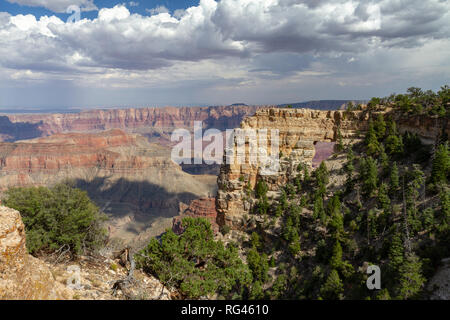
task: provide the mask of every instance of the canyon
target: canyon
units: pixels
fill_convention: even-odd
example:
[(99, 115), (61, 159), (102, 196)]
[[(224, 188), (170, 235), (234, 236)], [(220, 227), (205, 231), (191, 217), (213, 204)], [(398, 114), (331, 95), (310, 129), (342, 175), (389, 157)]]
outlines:
[[(301, 109), (265, 107), (232, 107), (219, 108), (194, 108), (188, 111), (181, 108), (168, 108), (164, 111), (151, 109), (97, 110), (74, 114), (9, 116), (5, 124), (19, 124), (25, 130), (11, 130), (0, 137), (7, 142), (0, 142), (0, 195), (10, 187), (25, 186), (50, 186), (64, 181), (86, 191), (90, 197), (109, 218), (107, 223), (111, 248), (128, 246), (138, 249), (146, 245), (150, 238), (157, 237), (170, 228), (177, 234), (183, 233), (182, 219), (186, 217), (200, 217), (209, 220), (216, 237), (227, 242), (240, 239), (249, 225), (249, 216), (257, 201), (247, 191), (255, 189), (257, 181), (264, 181), (268, 187), (267, 195), (271, 200), (279, 197), (283, 186), (300, 174), (298, 164), (306, 165), (310, 171), (322, 161), (328, 159), (329, 163), (342, 161), (329, 159), (340, 136), (346, 144), (362, 141), (369, 125), (369, 114), (365, 108), (359, 111)], [(263, 174), (264, 167), (248, 163), (225, 163), (220, 166), (194, 165), (178, 165), (171, 160), (170, 132), (176, 128), (192, 128), (195, 121), (204, 121), (204, 129), (215, 127), (221, 130), (234, 128), (279, 130), (279, 149), (280, 169), (271, 175)], [(61, 285), (69, 275), (65, 265), (51, 266), (40, 260), (26, 254), (24, 227), (17, 211), (0, 206), (0, 260), (8, 269), (0, 270), (0, 298), (51, 299), (70, 299), (79, 295)], [(433, 145), (439, 136), (450, 134), (446, 118), (441, 119), (423, 116), (407, 116), (389, 113), (395, 118), (401, 133), (408, 132), (417, 134), (424, 144)], [(115, 275), (110, 271), (111, 259), (105, 258), (94, 267), (85, 261), (86, 273), (83, 280), (91, 287), (96, 283), (102, 291), (109, 290), (110, 273), (113, 277), (126, 276), (126, 267)], [(144, 281), (152, 284), (151, 296), (157, 300), (161, 285), (156, 279), (142, 275)], [(82, 298), (93, 299), (114, 297), (92, 289), (84, 290)], [(248, 157), (252, 152), (247, 141), (244, 154)], [(163, 288), (164, 298), (170, 298), (170, 293)], [(1, 295), (2, 291), (10, 295)], [(34, 129), (27, 133), (27, 128)]]
[[(9, 115), (0, 118), (2, 122), (0, 139), (11, 141), (0, 143), (0, 192), (14, 186), (48, 186), (68, 179), (76, 186), (86, 190), (99, 207), (111, 217), (109, 227), (112, 238), (123, 239), (143, 245), (151, 237), (158, 235), (173, 225), (173, 216), (208, 216), (217, 231), (219, 225), (239, 226), (242, 217), (253, 205), (245, 194), (247, 183), (253, 188), (260, 176), (258, 166), (229, 164), (221, 165), (178, 165), (170, 160), (170, 133), (177, 128), (193, 129), (194, 121), (203, 121), (203, 129), (216, 128), (223, 131), (237, 127), (245, 129), (278, 129), (280, 134), (281, 172), (275, 176), (263, 176), (271, 192), (276, 196), (280, 185), (286, 182), (299, 163), (304, 163), (312, 168), (330, 155), (339, 130), (344, 140), (359, 140), (368, 127), (368, 113), (364, 111), (324, 110), (286, 108), (276, 108), (272, 106), (226, 106), (220, 107), (176, 107), (105, 110), (94, 110), (65, 114), (33, 114)], [(413, 116), (396, 118), (401, 132), (408, 131), (417, 133), (424, 142), (432, 143), (442, 127), (448, 129), (447, 125), (430, 118)], [(217, 193), (215, 205), (211, 205), (212, 197)], [(214, 223), (215, 214), (218, 224)]]
[(110, 218), (109, 225), (111, 237), (129, 241), (138, 237), (142, 243), (150, 237), (158, 235), (171, 225), (171, 218), (178, 213), (179, 202), (187, 202), (214, 192), (216, 177), (206, 175), (191, 175), (182, 171), (181, 167), (170, 159), (170, 149), (161, 145), (149, 142), (146, 138), (136, 134), (129, 134), (119, 129), (115, 129), (96, 133), (66, 133), (11, 143), (0, 143), (0, 193), (10, 187), (29, 186), (50, 186), (60, 182), (67, 181), (75, 186), (87, 191), (89, 195)]
[(140, 247), (146, 244), (149, 238), (159, 235), (172, 226), (172, 218), (180, 213), (179, 206), (198, 198), (214, 196), (217, 189), (216, 182), (219, 166), (195, 165), (178, 165), (170, 159), (171, 147), (174, 143), (169, 139), (172, 131), (179, 128), (193, 129), (194, 121), (202, 121), (204, 130), (214, 128), (224, 131), (238, 126), (244, 117), (251, 115), (261, 107), (233, 105), (220, 107), (180, 107), (92, 110), (77, 113), (27, 114), (10, 114), (0, 117), (0, 194), (11, 187), (38, 186), (49, 186), (66, 181), (84, 190), (109, 217), (108, 226), (111, 238), (120, 242)]

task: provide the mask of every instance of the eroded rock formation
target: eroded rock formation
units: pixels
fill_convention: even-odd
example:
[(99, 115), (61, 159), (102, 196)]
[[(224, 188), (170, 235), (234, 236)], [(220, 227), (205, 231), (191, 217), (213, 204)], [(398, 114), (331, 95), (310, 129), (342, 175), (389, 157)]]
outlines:
[(56, 281), (47, 265), (38, 259), (33, 257), (27, 253), (26, 245), (25, 228), (18, 211), (8, 208), (0, 206), (0, 299), (6, 299), (11, 300), (15, 299), (24, 300), (49, 299), (53, 300), (58, 299), (71, 299), (73, 295), (72, 291), (60, 283)]
[[(241, 125), (241, 129), (268, 129), (268, 147), (270, 151), (271, 140), (271, 130), (279, 130), (280, 169), (275, 175), (261, 175), (261, 168), (256, 164), (251, 165), (247, 162), (243, 164), (226, 164), (222, 165), (218, 181), (219, 188), (216, 202), (218, 214), (217, 220), (219, 225), (228, 225), (234, 228), (240, 228), (244, 216), (254, 204), (252, 199), (247, 195), (246, 188), (247, 184), (253, 189), (258, 179), (263, 179), (267, 183), (270, 192), (277, 192), (281, 186), (286, 184), (290, 176), (297, 174), (297, 167), (299, 163), (304, 163), (311, 167), (315, 152), (314, 144), (319, 141), (336, 141), (339, 127), (343, 139), (361, 139), (360, 133), (368, 129), (368, 117), (366, 113), (360, 111), (356, 112), (334, 111), (320, 111), (308, 109), (278, 109), (268, 108), (257, 111), (255, 115), (244, 120)], [(248, 142), (246, 148), (246, 154), (249, 154)], [(256, 138), (259, 139), (259, 131)]]
[(173, 219), (173, 231), (178, 234), (183, 233), (182, 220), (184, 217), (205, 218), (210, 222), (213, 230), (216, 234), (219, 230), (219, 227), (216, 222), (217, 216), (215, 198), (201, 198), (190, 201), (189, 206), (180, 206), (180, 215)]
[[(349, 112), (341, 110), (333, 111), (320, 111), (308, 109), (295, 109), (265, 108), (257, 111), (255, 115), (244, 119), (241, 125), (241, 129), (256, 129), (279, 130), (280, 169), (276, 174), (268, 175), (261, 175), (262, 167), (248, 162), (250, 151), (248, 140), (245, 147), (246, 163), (241, 164), (231, 163), (222, 165), (218, 179), (218, 191), (216, 203), (218, 215), (217, 221), (219, 225), (228, 225), (237, 229), (241, 228), (243, 224), (243, 219), (255, 203), (246, 190), (248, 185), (253, 190), (258, 179), (264, 180), (268, 186), (270, 196), (277, 197), (281, 186), (300, 173), (296, 169), (300, 162), (311, 167), (315, 152), (315, 144), (320, 141), (332, 142), (337, 140), (339, 130), (344, 141), (361, 139), (368, 128), (370, 114), (366, 111), (355, 111)], [(434, 143), (437, 137), (443, 132), (450, 133), (445, 120), (423, 117), (408, 117), (392, 114), (397, 120), (399, 132), (417, 133), (424, 143)], [(267, 136), (269, 149), (271, 144), (269, 132)], [(259, 139), (259, 132), (257, 132), (257, 142)]]

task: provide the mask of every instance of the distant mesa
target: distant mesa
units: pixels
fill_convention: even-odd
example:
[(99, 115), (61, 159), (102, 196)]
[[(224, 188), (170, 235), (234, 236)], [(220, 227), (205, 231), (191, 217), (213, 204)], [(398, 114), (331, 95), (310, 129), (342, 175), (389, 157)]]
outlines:
[(247, 104), (243, 103), (236, 103), (229, 105), (230, 106), (249, 106)]
[(314, 101), (309, 101), (296, 103), (282, 104), (278, 105), (278, 107), (284, 107), (291, 106), (294, 108), (303, 108), (321, 110), (337, 110), (348, 103), (348, 102), (352, 102), (356, 104), (360, 104), (358, 103), (364, 104), (368, 102), (365, 100), (316, 100)]

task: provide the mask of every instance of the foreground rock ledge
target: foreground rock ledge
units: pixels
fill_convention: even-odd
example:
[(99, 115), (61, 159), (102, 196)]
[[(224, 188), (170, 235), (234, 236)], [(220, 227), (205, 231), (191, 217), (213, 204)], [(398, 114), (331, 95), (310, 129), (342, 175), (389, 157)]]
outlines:
[(38, 259), (33, 257), (27, 253), (26, 246), (25, 228), (19, 212), (6, 207), (0, 206), (0, 299), (15, 300), (51, 300), (70, 299), (73, 295), (72, 291), (60, 283), (56, 282), (47, 265)]

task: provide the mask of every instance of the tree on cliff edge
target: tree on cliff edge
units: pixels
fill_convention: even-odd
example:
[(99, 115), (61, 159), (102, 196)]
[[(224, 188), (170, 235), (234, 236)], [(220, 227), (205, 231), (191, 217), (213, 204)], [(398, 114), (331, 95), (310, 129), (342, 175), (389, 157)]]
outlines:
[(70, 251), (75, 254), (80, 254), (87, 249), (93, 249), (99, 247), (106, 238), (106, 230), (102, 227), (102, 223), (107, 217), (100, 213), (99, 208), (91, 201), (86, 192), (73, 188), (66, 184), (59, 184), (51, 188), (40, 187), (12, 188), (6, 192), (5, 205), (20, 212), (26, 228), (27, 246), (30, 253), (49, 252), (54, 251), (64, 246), (68, 246)]

